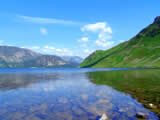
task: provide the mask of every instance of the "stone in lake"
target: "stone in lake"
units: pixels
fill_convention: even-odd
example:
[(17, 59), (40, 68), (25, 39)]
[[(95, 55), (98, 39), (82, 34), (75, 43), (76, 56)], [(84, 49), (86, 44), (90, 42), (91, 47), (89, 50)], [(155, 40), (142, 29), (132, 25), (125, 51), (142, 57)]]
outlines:
[(109, 120), (109, 119), (106, 114), (103, 114), (101, 118), (98, 120)]
[(147, 119), (147, 115), (144, 113), (140, 112), (139, 111), (136, 115), (137, 118), (140, 119)]
[(147, 106), (149, 106), (149, 108), (155, 109), (157, 107), (153, 104), (151, 103)]

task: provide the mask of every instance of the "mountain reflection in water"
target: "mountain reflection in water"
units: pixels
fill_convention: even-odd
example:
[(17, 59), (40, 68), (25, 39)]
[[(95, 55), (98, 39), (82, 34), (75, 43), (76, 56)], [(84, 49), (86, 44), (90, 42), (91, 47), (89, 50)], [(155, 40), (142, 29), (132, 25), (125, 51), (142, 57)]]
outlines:
[(49, 71), (46, 71), (39, 69), (39, 72), (26, 72), (31, 69), (21, 69), (22, 72), (9, 72), (1, 73), (0, 76), (0, 119), (3, 120), (38, 120), (52, 120), (50, 119), (59, 120), (94, 120), (104, 113), (106, 113), (110, 119), (115, 120), (136, 120), (136, 112), (142, 112), (147, 114), (149, 120), (158, 120), (158, 117), (153, 113), (147, 110), (139, 103), (129, 95), (118, 91), (106, 85), (97, 85), (92, 83), (93, 77), (91, 78), (90, 74), (94, 75), (95, 70), (86, 71), (85, 69), (64, 69), (57, 72), (57, 69), (53, 69)]

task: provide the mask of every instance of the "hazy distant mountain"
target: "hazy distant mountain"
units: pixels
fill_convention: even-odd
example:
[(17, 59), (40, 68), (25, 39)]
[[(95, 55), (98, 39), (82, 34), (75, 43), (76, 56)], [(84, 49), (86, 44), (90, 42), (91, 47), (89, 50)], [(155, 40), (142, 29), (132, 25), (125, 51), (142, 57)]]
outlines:
[(144, 29), (140, 32), (134, 37), (130, 40), (120, 44), (108, 50), (102, 51), (104, 50), (98, 50), (93, 53), (87, 57), (84, 61), (80, 66), (81, 67), (160, 67), (160, 16), (158, 17), (156, 17), (153, 23)]
[(12, 63), (12, 62), (16, 63), (23, 62), (23, 61), (32, 59), (37, 57), (41, 55), (28, 49), (21, 48), (10, 46), (0, 46), (0, 58), (6, 62), (8, 63)]
[(0, 67), (10, 67), (8, 68), (15, 67), (27, 67), (25, 68), (32, 67), (77, 67), (77, 65), (69, 61), (65, 60), (58, 56), (52, 55), (43, 55), (32, 51), (28, 49), (21, 48), (10, 46), (0, 46)]
[(68, 62), (64, 61), (61, 57), (53, 55), (42, 55), (40, 56), (39, 56), (35, 58), (24, 62), (24, 67), (74, 67), (72, 66), (76, 67)]
[(62, 59), (70, 63), (77, 64), (79, 64), (83, 62), (83, 58), (82, 58), (78, 56), (62, 56)]

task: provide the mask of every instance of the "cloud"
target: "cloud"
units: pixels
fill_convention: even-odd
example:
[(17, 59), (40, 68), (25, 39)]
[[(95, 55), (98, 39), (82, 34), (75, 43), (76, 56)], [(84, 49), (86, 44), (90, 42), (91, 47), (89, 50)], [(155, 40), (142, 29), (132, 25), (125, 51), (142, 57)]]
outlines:
[(44, 45), (44, 49), (46, 49), (55, 50), (57, 48), (53, 47), (49, 47), (47, 44), (45, 47)]
[(73, 52), (70, 50), (66, 48), (58, 48), (51, 46), (45, 45), (47, 46), (45, 46), (41, 49), (41, 53), (42, 52), (46, 54), (52, 54), (60, 56), (68, 55), (69, 56), (73, 55)]
[(40, 52), (39, 50), (42, 49), (38, 46), (31, 46), (29, 47), (23, 46), (19, 48), (29, 49)]
[(42, 47), (38, 46), (32, 46), (28, 47), (24, 46), (26, 47), (22, 46), (21, 48), (30, 49), (36, 52), (44, 54), (47, 54), (61, 56), (66, 56), (64, 55), (68, 56), (72, 56), (73, 55), (73, 51), (70, 50), (66, 48), (58, 48), (51, 46), (49, 46), (47, 45)]
[(77, 55), (84, 58), (94, 51), (93, 49), (85, 48), (80, 48), (76, 47), (71, 49), (73, 50), (66, 48), (57, 48), (53, 46), (45, 45), (47, 46), (41, 46), (43, 47), (37, 46), (27, 46), (29, 47), (25, 46), (23, 46), (20, 48), (28, 49), (32, 50), (38, 53), (45, 54), (53, 55), (62, 56), (77, 56)]
[(97, 22), (99, 23), (92, 24), (88, 24), (82, 27), (81, 30), (83, 32), (93, 32), (98, 34), (97, 40), (94, 41), (96, 42), (94, 42), (96, 46), (100, 49), (102, 48), (105, 49), (103, 48), (107, 49), (113, 46), (114, 42), (115, 41), (110, 40), (112, 39), (112, 30), (110, 26), (107, 26), (109, 25), (105, 22)]
[(40, 28), (40, 31), (42, 35), (47, 35), (48, 33), (47, 29), (45, 28)]
[(77, 41), (79, 42), (88, 42), (89, 41), (88, 37), (83, 37), (79, 40)]
[(101, 32), (110, 33), (111, 34), (112, 33), (112, 29), (109, 27), (108, 27), (106, 22), (99, 22), (95, 24), (90, 24), (86, 25), (80, 29), (83, 31), (87, 31), (96, 32)]
[(33, 17), (27, 16), (17, 15), (17, 18), (24, 20), (26, 22), (28, 22), (40, 24), (57, 24), (72, 25), (81, 25), (81, 23), (68, 20), (63, 20), (52, 18), (47, 18), (37, 17)]

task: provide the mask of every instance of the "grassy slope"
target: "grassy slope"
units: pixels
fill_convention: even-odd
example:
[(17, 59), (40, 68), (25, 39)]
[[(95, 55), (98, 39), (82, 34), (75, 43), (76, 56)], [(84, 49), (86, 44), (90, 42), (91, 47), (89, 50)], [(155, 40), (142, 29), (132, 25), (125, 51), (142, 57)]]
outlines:
[(101, 68), (106, 67), (160, 67), (160, 24), (156, 23), (153, 23), (146, 28), (142, 30), (139, 34), (130, 40), (126, 42), (120, 44), (116, 46), (115, 47), (105, 51), (97, 51), (89, 56), (84, 61), (80, 66), (81, 67), (97, 67)]

